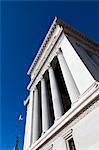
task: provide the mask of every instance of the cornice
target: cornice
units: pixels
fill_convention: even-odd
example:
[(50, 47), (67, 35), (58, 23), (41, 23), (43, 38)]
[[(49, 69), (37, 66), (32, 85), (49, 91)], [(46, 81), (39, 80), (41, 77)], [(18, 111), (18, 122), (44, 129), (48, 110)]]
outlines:
[[(63, 29), (62, 27), (58, 33), (57, 37), (54, 39), (52, 43), (50, 43), (49, 47), (48, 47), (45, 55), (46, 55), (43, 59), (42, 61), (42, 58), (40, 64), (38, 68), (35, 72), (35, 76), (36, 77), (32, 78), (27, 87), (28, 90), (31, 90), (32, 88), (33, 85), (33, 88), (37, 79), (37, 84), (40, 80), (39, 76), (42, 76), (40, 75), (45, 73), (44, 72), (49, 68), (47, 67), (51, 64), (50, 63), (55, 56), (57, 55), (56, 52), (58, 49), (57, 48), (64, 36), (63, 33)], [(54, 48), (54, 52), (53, 50)]]
[(52, 35), (56, 27), (56, 22), (57, 18), (55, 16), (55, 18), (46, 36), (37, 54), (33, 62), (32, 61), (32, 65), (30, 67), (30, 69), (29, 69), (27, 74), (30, 75), (31, 75), (31, 73), (37, 63), (37, 62), (45, 48), (51, 38)]
[(98, 44), (93, 40), (92, 40), (88, 37), (76, 29), (70, 26), (70, 25), (59, 19), (56, 20), (58, 21), (56, 21), (58, 25), (62, 26), (64, 30), (68, 35), (69, 33), (68, 32), (69, 30), (72, 34), (73, 32), (73, 36), (74, 34), (76, 38), (78, 35), (79, 39), (82, 39), (87, 42), (94, 46), (94, 47), (99, 48), (99, 44)]
[(50, 63), (57, 54), (59, 44), (60, 44), (65, 35), (63, 33), (63, 29), (61, 28), (59, 32), (58, 33), (58, 34), (51, 44), (49, 46), (47, 49), (47, 50), (43, 59), (42, 61), (42, 58), (40, 64), (38, 68), (35, 72), (35, 76), (36, 77), (32, 78), (27, 87), (27, 91), (28, 90), (30, 91), (34, 89), (34, 86), (36, 86), (40, 80), (41, 73), (43, 75), (46, 70), (48, 70)]
[(86, 36), (75, 29), (68, 24), (65, 23), (61, 20), (56, 17), (55, 18), (45, 38), (40, 48), (39, 49), (37, 54), (30, 67), (27, 73), (29, 75), (31, 75), (32, 72), (35, 67), (35, 66), (37, 63), (43, 52), (50, 40), (52, 36), (54, 31), (55, 31), (57, 25), (61, 26), (63, 29), (65, 34), (66, 33), (69, 37), (69, 35), (73, 36), (78, 39), (81, 40), (82, 40), (88, 44), (93, 46), (95, 48), (93, 49), (98, 49), (99, 51), (99, 44), (95, 43), (94, 41), (90, 39)]

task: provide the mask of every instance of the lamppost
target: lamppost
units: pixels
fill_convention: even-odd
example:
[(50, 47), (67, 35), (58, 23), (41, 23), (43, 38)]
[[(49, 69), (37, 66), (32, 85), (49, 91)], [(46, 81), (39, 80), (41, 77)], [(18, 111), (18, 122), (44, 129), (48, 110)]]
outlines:
[[(14, 145), (14, 150), (19, 150), (18, 146), (19, 140), (19, 136), (17, 132), (16, 138), (15, 147)], [(19, 129), (19, 126), (18, 125), (15, 126), (18, 132)]]
[(18, 150), (18, 146), (19, 138), (17, 135), (16, 139), (15, 150)]
[[(15, 126), (17, 130), (16, 141), (15, 145), (14, 150), (19, 150), (18, 145), (19, 141), (19, 137), (21, 137), (20, 132), (20, 127), (21, 126), (17, 125)], [(22, 121), (23, 119), (22, 115), (21, 115), (18, 117), (18, 121)], [(18, 132), (19, 132), (19, 133), (18, 134)]]

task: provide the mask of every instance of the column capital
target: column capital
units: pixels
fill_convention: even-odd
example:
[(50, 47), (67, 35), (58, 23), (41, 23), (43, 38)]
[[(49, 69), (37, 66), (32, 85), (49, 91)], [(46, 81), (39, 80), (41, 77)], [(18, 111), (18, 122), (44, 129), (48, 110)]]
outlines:
[(49, 68), (47, 69), (52, 68), (51, 64), (49, 62), (47, 66)]
[(42, 73), (39, 79), (39, 81), (43, 80), (44, 78)]
[(37, 85), (34, 86), (34, 91), (38, 90), (37, 89)]
[(57, 57), (59, 54), (62, 54), (62, 49), (60, 47), (56, 52)]

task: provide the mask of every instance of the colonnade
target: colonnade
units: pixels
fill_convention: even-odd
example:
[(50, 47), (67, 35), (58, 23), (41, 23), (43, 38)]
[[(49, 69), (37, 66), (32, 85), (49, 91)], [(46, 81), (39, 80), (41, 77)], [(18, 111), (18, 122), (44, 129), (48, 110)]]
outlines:
[[(76, 101), (79, 95), (79, 90), (78, 90), (74, 80), (66, 62), (62, 52), (60, 48), (58, 52), (57, 51), (57, 56), (60, 66), (63, 76), (65, 82), (70, 98), (72, 104)], [(52, 66), (49, 63), (48, 69), (50, 85), (52, 99), (54, 115), (55, 117), (55, 121), (57, 120), (63, 115), (64, 111), (62, 102), (58, 85), (56, 79), (54, 71)], [(42, 134), (43, 134), (50, 128), (51, 124), (50, 106), (49, 105), (47, 92), (46, 83), (44, 78), (42, 74), (42, 77), (40, 81), (41, 83), (41, 99), (42, 123)], [(38, 90), (37, 85), (33, 91), (34, 93), (34, 98), (33, 115), (33, 136), (32, 134), (33, 139), (33, 143), (39, 138), (41, 129), (40, 122), (40, 104)]]

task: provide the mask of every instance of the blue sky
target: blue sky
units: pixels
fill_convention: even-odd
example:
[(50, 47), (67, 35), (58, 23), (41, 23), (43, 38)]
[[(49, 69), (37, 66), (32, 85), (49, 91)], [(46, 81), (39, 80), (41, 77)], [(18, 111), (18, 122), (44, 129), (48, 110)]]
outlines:
[[(36, 2), (32, 1), (29, 2), (25, 1), (17, 2), (5, 1), (7, 2), (1, 1), (1, 38), (0, 59), (1, 57), (0, 66), (1, 71), (0, 78), (0, 108), (1, 114), (0, 119), (0, 150), (12, 150), (14, 146), (15, 142), (15, 136), (19, 134), (20, 138), (19, 144), (20, 150), (22, 149), (23, 142), (24, 128), (25, 121), (18, 121), (17, 117), (21, 114), (25, 117), (25, 109), (23, 105), (23, 100), (27, 97), (28, 93), (26, 88), (28, 84), (30, 79), (26, 74), (32, 61), (35, 56), (37, 51), (45, 36), (55, 16), (57, 16), (69, 24), (85, 34), (99, 43), (99, 2), (69, 2), (64, 1), (62, 2), (57, 1), (53, 2), (39, 2), (41, 1)], [(16, 125), (20, 125), (20, 129), (16, 129)]]

